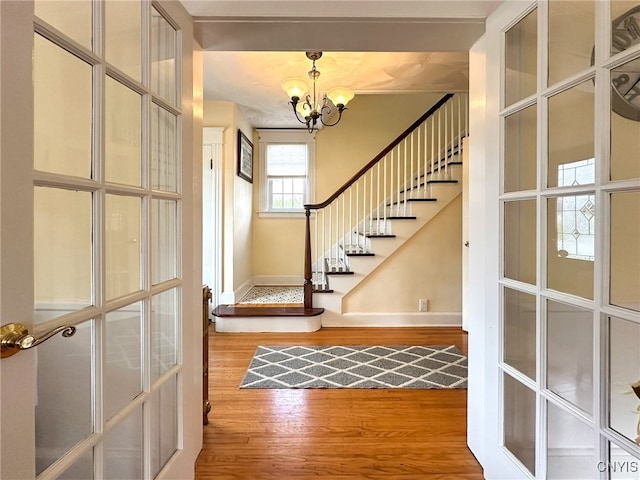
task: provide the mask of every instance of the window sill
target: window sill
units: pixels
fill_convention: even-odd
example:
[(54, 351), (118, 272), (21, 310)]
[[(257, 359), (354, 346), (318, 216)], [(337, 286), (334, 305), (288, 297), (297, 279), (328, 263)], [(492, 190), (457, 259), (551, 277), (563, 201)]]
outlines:
[(294, 211), (258, 211), (258, 218), (298, 218), (302, 219), (305, 218), (305, 210), (296, 210)]

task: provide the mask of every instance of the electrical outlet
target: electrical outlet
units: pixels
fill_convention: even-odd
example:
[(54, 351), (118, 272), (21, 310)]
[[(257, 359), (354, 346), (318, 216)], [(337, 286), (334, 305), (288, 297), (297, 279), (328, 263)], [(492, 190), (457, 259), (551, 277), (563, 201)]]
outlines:
[(426, 312), (428, 309), (428, 300), (426, 299), (419, 299), (419, 303), (418, 308), (420, 312)]

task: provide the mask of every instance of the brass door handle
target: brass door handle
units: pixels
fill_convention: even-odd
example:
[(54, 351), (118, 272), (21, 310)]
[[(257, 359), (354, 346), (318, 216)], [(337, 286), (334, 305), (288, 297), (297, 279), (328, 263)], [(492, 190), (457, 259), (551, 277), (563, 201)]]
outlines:
[(19, 351), (32, 348), (44, 342), (58, 333), (62, 332), (62, 337), (70, 337), (74, 335), (76, 331), (75, 326), (66, 325), (58, 327), (48, 332), (37, 340), (33, 335), (29, 334), (27, 327), (19, 323), (11, 323), (0, 327), (0, 358), (10, 357)]

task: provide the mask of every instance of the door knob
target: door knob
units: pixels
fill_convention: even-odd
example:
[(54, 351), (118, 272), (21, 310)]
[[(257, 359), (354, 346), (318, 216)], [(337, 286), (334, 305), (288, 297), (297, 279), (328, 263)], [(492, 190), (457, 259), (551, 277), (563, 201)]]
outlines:
[(36, 339), (33, 335), (29, 334), (27, 327), (19, 323), (11, 323), (0, 327), (0, 358), (10, 357), (19, 351), (32, 348), (44, 342), (55, 335), (61, 332), (63, 337), (70, 337), (74, 335), (76, 331), (75, 326), (65, 325), (56, 328), (48, 332), (41, 337)]

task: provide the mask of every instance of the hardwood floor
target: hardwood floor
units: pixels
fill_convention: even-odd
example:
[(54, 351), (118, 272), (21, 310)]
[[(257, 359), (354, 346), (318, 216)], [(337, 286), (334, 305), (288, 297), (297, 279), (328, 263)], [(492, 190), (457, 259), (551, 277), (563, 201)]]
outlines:
[(258, 390), (238, 388), (257, 345), (447, 345), (454, 344), (467, 354), (467, 335), (455, 328), (397, 328), (393, 329), (325, 328), (313, 333), (230, 334), (215, 333), (211, 326), (209, 341), (209, 385), (212, 408), (204, 434), (204, 446), (196, 464), (196, 479), (237, 480), (301, 480), (323, 478), (334, 480), (378, 479), (393, 480), (479, 480), (483, 478), (482, 469), (466, 445), (466, 390), (378, 390), (354, 389)]

